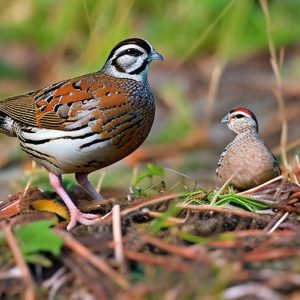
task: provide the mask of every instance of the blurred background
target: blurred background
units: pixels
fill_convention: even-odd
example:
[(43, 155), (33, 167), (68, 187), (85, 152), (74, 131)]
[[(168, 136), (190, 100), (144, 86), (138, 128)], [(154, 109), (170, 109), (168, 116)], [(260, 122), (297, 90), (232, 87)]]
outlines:
[[(268, 1), (271, 26), (267, 26), (259, 1), (249, 0), (216, 0), (212, 1), (182, 0), (139, 1), (135, 0), (0, 0), (0, 99), (40, 88), (63, 79), (74, 77), (100, 69), (113, 46), (122, 39), (130, 37), (146, 38), (165, 58), (163, 63), (152, 63), (149, 77), (150, 84), (156, 96), (157, 109), (156, 120), (150, 135), (142, 147), (127, 159), (104, 170), (93, 174), (94, 183), (103, 178), (103, 186), (109, 196), (116, 194), (126, 195), (134, 175), (142, 170), (144, 164), (149, 161), (166, 169), (166, 178), (176, 170), (199, 184), (207, 190), (216, 186), (215, 170), (219, 156), (233, 135), (220, 121), (223, 115), (236, 106), (244, 106), (253, 110), (259, 121), (261, 135), (280, 159), (279, 147), (282, 122), (274, 92), (276, 81), (270, 62), (268, 36), (274, 44), (279, 64), (288, 130), (287, 141), (289, 161), (299, 152), (300, 124), (300, 44), (300, 28), (299, 24), (300, 2), (296, 0), (278, 0)], [(15, 139), (0, 135), (0, 200), (5, 199), (9, 193), (23, 190), (27, 183), (48, 189), (46, 171), (37, 167), (33, 168), (31, 162), (19, 148)], [(72, 184), (72, 175), (67, 178)]]

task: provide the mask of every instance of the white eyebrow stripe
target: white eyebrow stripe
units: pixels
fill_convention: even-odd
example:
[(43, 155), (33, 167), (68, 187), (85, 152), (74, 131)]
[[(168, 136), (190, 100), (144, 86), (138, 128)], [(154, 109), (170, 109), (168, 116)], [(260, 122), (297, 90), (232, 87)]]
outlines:
[(235, 116), (240, 114), (246, 116), (244, 117), (248, 117), (252, 118), (252, 115), (249, 114), (243, 111), (237, 111), (233, 112), (230, 114)]
[(129, 44), (127, 45), (121, 46), (121, 47), (117, 49), (114, 56), (113, 55), (114, 59), (116, 57), (122, 52), (128, 49), (132, 49), (133, 48), (138, 50), (143, 53), (145, 52), (145, 49), (144, 49), (137, 45), (133, 44)]

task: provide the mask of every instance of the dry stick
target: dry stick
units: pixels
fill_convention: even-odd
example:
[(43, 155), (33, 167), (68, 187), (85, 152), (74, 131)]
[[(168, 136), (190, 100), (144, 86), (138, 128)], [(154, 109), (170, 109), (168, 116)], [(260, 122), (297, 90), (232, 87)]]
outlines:
[(121, 205), (117, 204), (113, 206), (112, 211), (112, 223), (113, 237), (115, 248), (114, 246), (114, 251), (115, 259), (118, 265), (121, 266), (124, 264), (124, 258), (123, 245), (122, 236), (121, 223), (120, 206)]
[[(300, 169), (299, 156), (297, 155), (295, 155), (295, 164), (294, 162), (292, 167), (293, 173), (293, 178), (295, 183), (299, 186), (300, 186), (298, 179), (298, 177), (300, 173)], [(299, 140), (300, 142), (300, 139)]]
[(27, 182), (25, 188), (24, 187), (23, 198), (26, 194), (26, 193), (30, 186), (32, 182), (33, 178), (31, 177), (30, 177)]
[(269, 235), (273, 233), (285, 220), (288, 217), (289, 213), (290, 212), (286, 212), (276, 223), (268, 232), (267, 234), (269, 234)]
[[(167, 217), (165, 220), (165, 222), (167, 222), (171, 224), (184, 224), (186, 222), (187, 218), (187, 217), (183, 219), (181, 218), (171, 217)], [(150, 217), (157, 218), (158, 218), (165, 214), (164, 213), (156, 212), (157, 211), (152, 211), (147, 208), (144, 208), (141, 212), (150, 216)]]
[(182, 256), (189, 259), (194, 259), (203, 261), (208, 261), (208, 257), (206, 254), (202, 253), (199, 252), (198, 249), (185, 246), (179, 246), (174, 244), (168, 243), (153, 236), (145, 234), (141, 234), (140, 236), (142, 240), (143, 240), (147, 243), (151, 244), (157, 247), (167, 251), (174, 254)]
[(29, 269), (25, 261), (21, 252), (18, 244), (12, 232), (10, 225), (9, 225), (4, 228), (4, 233), (7, 243), (11, 250), (17, 265), (21, 270), (23, 279), (26, 285), (26, 289), (24, 295), (24, 299), (27, 300), (32, 300), (36, 299), (35, 294), (33, 282)]
[(166, 268), (174, 271), (183, 272), (191, 271), (191, 266), (187, 264), (185, 264), (176, 260), (170, 259), (170, 257), (166, 257), (165, 255), (152, 255), (148, 253), (141, 253), (136, 251), (125, 249), (124, 248), (124, 252), (126, 256), (126, 257), (132, 260), (142, 262), (146, 264), (152, 264), (162, 266)]
[(253, 212), (249, 212), (241, 209), (231, 209), (218, 206), (208, 205), (201, 205), (203, 206), (197, 205), (179, 205), (181, 204), (177, 205), (182, 208), (191, 210), (200, 211), (211, 211), (224, 213), (228, 213), (236, 215), (243, 217), (248, 217), (256, 219), (265, 219), (265, 217), (263, 216), (270, 215), (269, 213), (262, 216), (262, 213), (258, 214)]
[(291, 257), (299, 257), (300, 255), (299, 249), (294, 249), (290, 247), (289, 248), (269, 249), (269, 248), (264, 251), (261, 250), (257, 251), (255, 250), (251, 252), (245, 254), (243, 258), (244, 261), (253, 262), (258, 261), (273, 260)]
[(100, 176), (99, 177), (96, 187), (96, 191), (99, 193), (101, 189), (102, 184), (105, 177), (106, 173), (105, 171), (102, 171)]
[(175, 198), (180, 197), (180, 194), (170, 193), (166, 193), (168, 194), (162, 194), (162, 195), (148, 200), (146, 199), (141, 200), (138, 204), (134, 204), (134, 205), (128, 208), (123, 210), (121, 213), (122, 216), (126, 215), (143, 207), (156, 204), (162, 202), (170, 200)]
[[(282, 82), (280, 74), (279, 63), (276, 54), (275, 48), (272, 39), (270, 30), (271, 26), (267, 0), (260, 0), (260, 3), (265, 19), (267, 35), (269, 48), (271, 59), (271, 65), (275, 76), (276, 82), (276, 89), (273, 91), (277, 99), (279, 107), (279, 110), (282, 122), (282, 128), (280, 141), (282, 160), (286, 170), (289, 170), (289, 165), (288, 165), (286, 149), (288, 129), (286, 117), (285, 106), (282, 90)], [(283, 57), (283, 51), (280, 59), (282, 63)]]
[(49, 278), (43, 281), (42, 284), (43, 287), (48, 289), (49, 288), (56, 283), (59, 279), (61, 277), (66, 274), (67, 268), (64, 266), (59, 269)]
[(246, 195), (254, 193), (271, 184), (284, 178), (284, 176), (282, 175), (279, 176), (274, 178), (260, 185), (255, 187), (239, 193), (236, 195)]
[(63, 238), (64, 244), (84, 259), (90, 263), (113, 280), (114, 281), (123, 288), (128, 288), (129, 285), (127, 281), (117, 272), (113, 269), (100, 257), (93, 254), (89, 249), (79, 242), (70, 234), (64, 231), (60, 230), (55, 230), (55, 231), (59, 236)]
[(58, 292), (61, 287), (73, 278), (73, 275), (71, 273), (68, 273), (64, 274), (57, 279), (51, 287), (49, 292), (48, 299), (49, 300), (54, 300), (58, 298), (56, 297)]

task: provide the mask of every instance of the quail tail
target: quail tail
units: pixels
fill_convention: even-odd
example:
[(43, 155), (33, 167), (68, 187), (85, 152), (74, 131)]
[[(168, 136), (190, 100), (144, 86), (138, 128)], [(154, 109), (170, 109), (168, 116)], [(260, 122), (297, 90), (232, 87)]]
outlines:
[(14, 135), (12, 131), (12, 120), (4, 113), (0, 110), (0, 132), (1, 132), (7, 135), (12, 136)]
[(49, 173), (49, 180), (51, 185), (57, 193), (62, 199), (66, 205), (69, 211), (70, 215), (70, 221), (68, 225), (67, 226), (67, 230), (71, 230), (74, 226), (75, 227), (77, 222), (78, 222), (85, 225), (90, 225), (97, 222), (99, 220), (99, 216), (98, 216), (94, 214), (83, 213), (78, 209), (69, 196), (65, 190), (62, 185), (62, 179), (61, 175), (57, 175), (50, 172)]

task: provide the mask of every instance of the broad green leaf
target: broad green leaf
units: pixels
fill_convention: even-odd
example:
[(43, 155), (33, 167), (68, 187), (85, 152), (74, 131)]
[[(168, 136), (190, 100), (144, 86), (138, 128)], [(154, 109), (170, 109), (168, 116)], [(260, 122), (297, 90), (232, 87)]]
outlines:
[(52, 220), (43, 220), (31, 223), (16, 229), (15, 231), (16, 237), (20, 245), (22, 252), (26, 259), (26, 255), (39, 253), (40, 252), (49, 252), (56, 256), (59, 255), (62, 245), (62, 239), (51, 230), (50, 227), (52, 225), (56, 222)]

